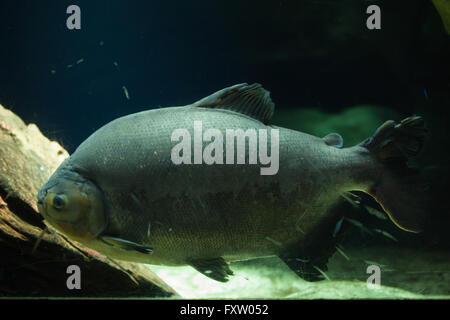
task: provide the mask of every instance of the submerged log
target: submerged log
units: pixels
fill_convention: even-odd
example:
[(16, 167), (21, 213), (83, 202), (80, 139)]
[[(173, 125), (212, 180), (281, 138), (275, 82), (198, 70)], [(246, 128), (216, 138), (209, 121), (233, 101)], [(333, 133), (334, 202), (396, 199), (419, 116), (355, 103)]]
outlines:
[[(58, 144), (47, 139), (34, 124), (27, 125), (16, 115), (0, 105), (0, 296), (17, 297), (143, 297), (164, 297), (176, 295), (175, 291), (166, 284), (144, 265), (136, 264), (110, 259), (58, 233), (41, 219), (38, 213), (36, 202), (37, 192), (63, 160), (68, 157), (68, 152)], [(68, 278), (72, 275), (66, 270), (73, 264), (80, 268), (80, 276), (81, 289), (69, 289), (67, 285)]]

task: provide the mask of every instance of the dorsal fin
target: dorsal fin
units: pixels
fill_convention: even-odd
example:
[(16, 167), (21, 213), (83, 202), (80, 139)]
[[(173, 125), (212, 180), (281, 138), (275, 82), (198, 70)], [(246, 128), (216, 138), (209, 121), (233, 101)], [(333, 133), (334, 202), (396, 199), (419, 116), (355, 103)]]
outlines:
[(335, 133), (331, 133), (322, 138), (327, 145), (332, 146), (338, 148), (342, 148), (343, 146), (343, 139), (339, 134)]
[(261, 85), (257, 83), (250, 85), (245, 83), (239, 84), (221, 90), (194, 103), (194, 106), (205, 108), (213, 108), (230, 110), (244, 114), (260, 121), (267, 125), (270, 121), (274, 112), (274, 104), (270, 97), (270, 92), (264, 89)]

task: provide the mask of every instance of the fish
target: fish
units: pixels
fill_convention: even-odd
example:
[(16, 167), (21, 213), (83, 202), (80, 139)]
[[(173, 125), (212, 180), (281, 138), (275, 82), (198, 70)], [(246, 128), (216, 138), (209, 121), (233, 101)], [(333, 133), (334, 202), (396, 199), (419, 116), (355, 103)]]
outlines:
[(383, 213), (376, 209), (369, 206), (364, 206), (368, 213), (382, 220), (386, 220), (387, 219), (385, 215)]
[(122, 86), (122, 89), (127, 100), (130, 100), (130, 96), (128, 90), (125, 86)]
[(393, 241), (398, 242), (398, 239), (397, 239), (389, 233), (383, 230), (379, 229), (374, 229), (374, 231), (380, 234)]
[[(342, 136), (332, 133), (322, 138), (271, 124), (275, 104), (270, 97), (270, 93), (259, 84), (241, 83), (218, 91), (189, 105), (152, 109), (124, 116), (104, 125), (90, 136), (62, 163), (38, 192), (37, 203), (41, 215), (54, 229), (110, 258), (154, 265), (177, 266), (188, 265), (212, 279), (225, 283), (234, 274), (229, 266), (230, 262), (277, 255), (295, 274), (308, 281), (324, 280), (328, 260), (336, 249), (340, 222), (348, 209), (347, 192), (362, 191), (373, 197), (396, 226), (409, 232), (421, 232), (427, 217), (426, 193), (417, 171), (408, 167), (407, 160), (420, 152), (428, 130), (422, 117), (415, 115), (398, 122), (387, 121), (370, 137), (355, 146), (343, 148)], [(267, 157), (251, 162), (256, 151), (252, 147), (250, 134), (241, 145), (221, 140), (228, 130), (240, 130), (245, 133), (255, 130), (259, 137), (266, 135), (267, 142), (258, 146), (258, 153), (270, 150), (273, 163), (278, 155), (278, 168), (269, 171)], [(174, 132), (183, 132), (194, 136), (194, 162), (190, 157), (192, 144), (177, 155), (187, 156), (184, 162), (173, 161), (174, 149), (184, 139), (172, 140)], [(215, 130), (214, 138), (195, 141), (195, 131), (200, 121), (204, 130)], [(226, 163), (220, 161), (219, 149), (223, 151), (231, 147), (234, 162)], [(214, 144), (215, 161), (202, 159), (195, 147), (202, 147), (204, 156)], [(240, 163), (238, 154), (245, 151)]]

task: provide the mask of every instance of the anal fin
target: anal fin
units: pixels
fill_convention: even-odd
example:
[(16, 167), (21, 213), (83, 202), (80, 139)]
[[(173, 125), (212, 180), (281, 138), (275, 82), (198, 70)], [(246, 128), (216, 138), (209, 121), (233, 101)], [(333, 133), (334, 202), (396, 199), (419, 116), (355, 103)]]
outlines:
[(310, 256), (303, 254), (291, 254), (284, 254), (279, 256), (279, 258), (293, 271), (304, 280), (313, 282), (318, 281), (324, 280), (322, 273), (318, 270), (327, 271), (326, 262), (318, 265), (321, 267), (315, 265), (319, 263), (313, 262)]
[(188, 261), (188, 264), (201, 273), (208, 277), (217, 281), (223, 282), (227, 282), (229, 276), (233, 275), (233, 273), (229, 266), (222, 257), (217, 258), (209, 259), (192, 259)]

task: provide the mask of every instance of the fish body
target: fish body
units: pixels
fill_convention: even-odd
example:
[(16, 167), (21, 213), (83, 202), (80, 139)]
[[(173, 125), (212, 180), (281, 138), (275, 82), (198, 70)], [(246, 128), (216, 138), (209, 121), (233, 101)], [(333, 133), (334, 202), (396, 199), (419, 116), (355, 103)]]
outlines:
[[(243, 84), (224, 89), (191, 105), (150, 110), (119, 118), (102, 127), (81, 144), (77, 149), (56, 171), (39, 193), (38, 200), (40, 211), (49, 222), (62, 232), (109, 257), (143, 263), (169, 265), (191, 265), (204, 274), (223, 282), (231, 273), (226, 262), (277, 255), (302, 277), (309, 278), (304, 274), (323, 267), (319, 260), (308, 266), (315, 257), (311, 250), (314, 246), (327, 256), (334, 247), (327, 239), (334, 236), (335, 226), (342, 217), (336, 209), (341, 204), (343, 192), (358, 190), (370, 193), (377, 198), (374, 186), (385, 171), (385, 166), (370, 149), (374, 141), (344, 149), (340, 136), (333, 134), (322, 139), (305, 133), (270, 125), (273, 106), (267, 92), (258, 85)], [(261, 162), (250, 164), (250, 153), (255, 152), (248, 141), (245, 145), (245, 163), (237, 163), (238, 145), (234, 143), (234, 163), (225, 163), (225, 156), (212, 164), (206, 164), (203, 153), (212, 142), (203, 135), (210, 129), (223, 134), (222, 150), (227, 150), (227, 130), (254, 130), (259, 138), (265, 132), (276, 130), (279, 139), (269, 138), (265, 149), (278, 152), (276, 173), (262, 174), (261, 168), (266, 167)], [(193, 148), (201, 146), (202, 154), (192, 151), (190, 163), (175, 164), (172, 155), (175, 144), (173, 134), (178, 128), (188, 132)], [(64, 216), (54, 209), (55, 198), (61, 197), (71, 214)], [(75, 202), (78, 208), (70, 207), (71, 194), (81, 194), (85, 197)], [(415, 223), (395, 221), (399, 226), (414, 231)], [(322, 249), (318, 242), (327, 243)], [(254, 97), (253, 101), (243, 98)]]

